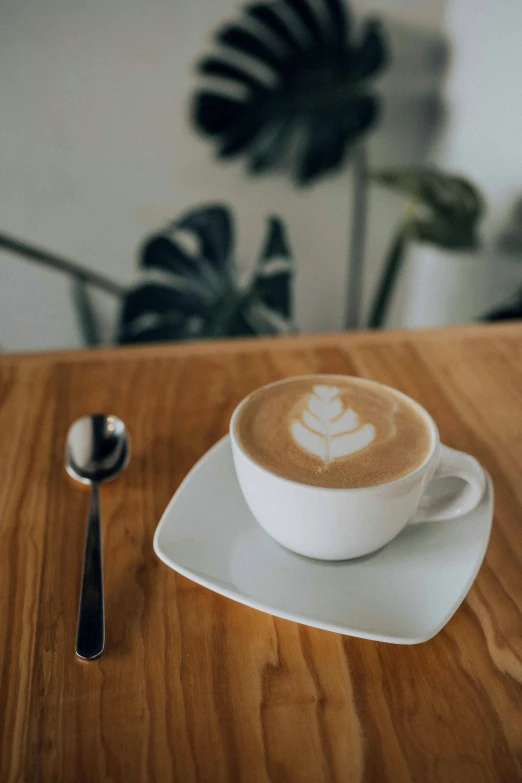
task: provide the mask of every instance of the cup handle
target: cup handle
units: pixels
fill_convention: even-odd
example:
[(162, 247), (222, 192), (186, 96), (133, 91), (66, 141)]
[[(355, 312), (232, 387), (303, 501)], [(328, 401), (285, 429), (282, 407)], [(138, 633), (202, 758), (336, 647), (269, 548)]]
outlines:
[[(418, 523), (447, 520), (460, 517), (470, 512), (478, 505), (484, 494), (486, 482), (484, 470), (476, 459), (470, 455), (440, 444), (440, 460), (429, 485), (423, 496), (418, 510), (410, 523)], [(430, 488), (433, 482), (445, 477), (459, 477), (466, 483), (452, 498), (437, 499), (430, 496)]]

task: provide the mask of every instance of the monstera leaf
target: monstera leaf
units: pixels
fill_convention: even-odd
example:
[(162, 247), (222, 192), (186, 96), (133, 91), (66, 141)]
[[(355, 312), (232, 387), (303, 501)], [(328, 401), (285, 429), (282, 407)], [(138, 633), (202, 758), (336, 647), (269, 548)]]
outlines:
[(372, 80), (386, 67), (388, 55), (379, 23), (371, 18), (356, 26), (346, 0), (266, 0), (246, 5), (240, 18), (221, 27), (215, 34), (216, 49), (201, 60), (198, 69), (208, 82), (198, 89), (193, 102), (193, 121), (198, 129), (215, 141), (218, 155), (222, 160), (244, 155), (250, 172), (257, 173), (273, 169), (285, 163), (292, 167), (297, 184), (309, 184), (325, 173), (338, 169), (355, 143), (375, 125), (381, 104), (372, 87)]
[(380, 170), (372, 173), (371, 177), (375, 182), (408, 195), (412, 197), (405, 227), (411, 237), (443, 248), (459, 250), (475, 249), (479, 243), (477, 232), (478, 224), (485, 211), (484, 200), (478, 188), (465, 178), (443, 172), (434, 167), (424, 166), (413, 166)]
[(232, 218), (227, 206), (211, 205), (190, 212), (167, 227), (164, 232), (149, 238), (142, 250), (140, 263), (145, 278), (124, 295), (120, 321), (119, 343), (154, 341), (181, 340), (209, 337), (286, 333), (294, 330), (291, 317), (291, 290), (292, 262), (282, 221), (276, 217), (269, 218), (265, 243), (248, 287), (239, 286), (233, 250), (234, 243)]

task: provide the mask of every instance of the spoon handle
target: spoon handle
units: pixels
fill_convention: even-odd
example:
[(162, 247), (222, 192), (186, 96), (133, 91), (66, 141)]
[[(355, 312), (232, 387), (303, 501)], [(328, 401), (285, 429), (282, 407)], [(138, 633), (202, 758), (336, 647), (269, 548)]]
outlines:
[(85, 545), (81, 590), (79, 608), (76, 643), (76, 653), (80, 658), (89, 660), (97, 657), (102, 653), (104, 646), (104, 608), (102, 558), (100, 519), (99, 488), (97, 484), (93, 482), (91, 489)]

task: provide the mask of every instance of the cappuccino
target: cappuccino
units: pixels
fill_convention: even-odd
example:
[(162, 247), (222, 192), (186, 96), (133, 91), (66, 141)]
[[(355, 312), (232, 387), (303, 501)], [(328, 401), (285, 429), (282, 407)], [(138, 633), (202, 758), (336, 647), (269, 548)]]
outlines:
[(248, 397), (239, 410), (235, 424), (235, 434), (241, 448), (258, 464), (281, 477), (304, 484), (332, 488), (362, 488), (388, 483), (411, 473), (427, 459), (432, 445), (432, 436), (429, 424), (418, 405), (393, 390), (370, 381), (346, 376), (317, 375), (291, 379), (260, 389)]

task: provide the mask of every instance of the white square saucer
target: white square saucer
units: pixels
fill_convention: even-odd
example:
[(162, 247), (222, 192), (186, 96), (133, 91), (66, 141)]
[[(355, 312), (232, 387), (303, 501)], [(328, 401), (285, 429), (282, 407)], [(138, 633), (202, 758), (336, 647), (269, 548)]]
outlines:
[[(493, 488), (488, 476), (486, 493), (479, 506), (472, 513), (453, 521), (428, 523), (407, 528), (392, 542), (376, 553), (351, 561), (331, 562), (308, 559), (284, 549), (265, 533), (252, 516), (241, 494), (233, 465), (230, 438), (226, 436), (207, 452), (191, 470), (169, 503), (155, 532), (153, 549), (163, 562), (186, 577), (218, 593), (262, 611), (304, 624), (366, 639), (403, 644), (413, 644), (426, 641), (438, 633), (457, 610), (467, 594), (480, 568), (487, 548), (493, 516)], [(441, 495), (450, 491), (452, 479), (436, 482)]]

